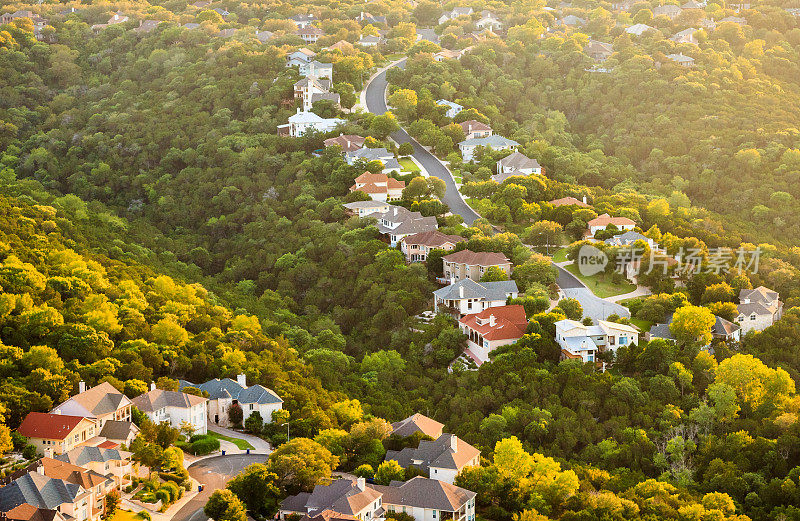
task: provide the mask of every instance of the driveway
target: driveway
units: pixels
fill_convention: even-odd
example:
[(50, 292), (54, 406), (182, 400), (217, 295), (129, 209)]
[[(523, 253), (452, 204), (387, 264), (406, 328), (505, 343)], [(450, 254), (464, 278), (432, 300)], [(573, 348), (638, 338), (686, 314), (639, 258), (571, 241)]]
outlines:
[(264, 454), (235, 454), (233, 455), (217, 456), (201, 460), (189, 466), (187, 470), (192, 477), (204, 486), (204, 490), (196, 495), (192, 500), (187, 503), (173, 516), (172, 521), (207, 521), (208, 518), (203, 511), (204, 507), (214, 490), (225, 488), (228, 481), (240, 473), (246, 467), (254, 463), (263, 463), (267, 461), (268, 456)]
[[(460, 215), (466, 224), (470, 225), (480, 217), (463, 199), (457, 189), (451, 172), (437, 157), (423, 147), (405, 131), (401, 129), (391, 134), (391, 138), (398, 144), (411, 143), (414, 149), (413, 157), (427, 172), (430, 176), (434, 176), (444, 180), (446, 187), (446, 191), (443, 202), (448, 205), (452, 213)], [(379, 115), (384, 114), (387, 110), (386, 99), (385, 95), (388, 85), (385, 72), (390, 68), (396, 66), (402, 67), (405, 63), (405, 58), (393, 64), (372, 77), (365, 88), (365, 97), (366, 107), (369, 112)]]
[[(207, 429), (216, 433), (235, 438), (243, 439), (250, 443), (250, 445), (254, 447), (254, 452), (268, 454), (272, 451), (269, 443), (262, 439), (249, 434), (243, 433), (219, 426), (208, 421), (207, 425)], [(226, 451), (231, 450), (231, 452), (243, 452), (230, 442), (226, 442), (222, 439), (220, 444), (224, 443), (233, 448), (226, 448)]]
[(584, 317), (592, 318), (595, 322), (598, 320), (605, 320), (610, 314), (616, 314), (621, 317), (630, 317), (630, 313), (628, 309), (621, 305), (598, 297), (576, 277), (561, 266), (556, 265), (558, 272), (557, 283), (566, 297), (575, 299), (579, 301), (583, 309)]

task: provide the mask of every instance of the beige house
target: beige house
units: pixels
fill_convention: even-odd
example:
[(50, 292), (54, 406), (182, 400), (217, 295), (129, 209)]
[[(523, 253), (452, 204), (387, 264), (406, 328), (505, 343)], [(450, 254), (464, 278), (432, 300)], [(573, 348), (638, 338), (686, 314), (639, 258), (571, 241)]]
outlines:
[(59, 516), (72, 521), (100, 521), (104, 505), (95, 503), (96, 495), (84, 486), (67, 480), (48, 477), (45, 473), (45, 468), (41, 466), (34, 471), (27, 472), (0, 489), (0, 511), (6, 514), (3, 518), (15, 519), (22, 509), (35, 509), (40, 512), (44, 511), (57, 512)]
[(81, 381), (79, 385), (79, 393), (54, 408), (50, 413), (72, 416), (79, 416), (95, 420), (100, 430), (108, 420), (120, 421), (131, 421), (131, 411), (132, 401), (106, 381), (87, 390), (85, 389), (85, 383)]
[(400, 241), (401, 251), (405, 256), (407, 262), (425, 262), (430, 251), (434, 249), (440, 249), (448, 251), (452, 251), (457, 244), (466, 240), (462, 237), (457, 235), (447, 235), (442, 233), (437, 230), (433, 230), (410, 235), (405, 237)]
[(113, 481), (118, 488), (130, 483), (126, 477), (132, 473), (133, 468), (131, 457), (132, 453), (115, 448), (104, 448), (102, 443), (100, 446), (91, 446), (85, 445), (77, 447), (63, 454), (55, 456), (55, 460), (65, 462), (104, 476)]
[(479, 282), (488, 268), (495, 266), (499, 268), (509, 277), (512, 270), (511, 262), (503, 253), (489, 252), (474, 252), (470, 250), (462, 250), (443, 257), (443, 266), (444, 278), (450, 281), (458, 281), (468, 278)]
[(79, 416), (48, 413), (30, 412), (17, 430), (21, 434), (27, 437), (30, 443), (35, 446), (40, 454), (61, 454), (66, 452), (94, 437), (100, 432), (95, 420)]
[(596, 218), (588, 221), (589, 235), (594, 236), (597, 231), (605, 230), (608, 226), (613, 225), (619, 230), (626, 231), (635, 229), (636, 222), (626, 217), (612, 217), (605, 213)]
[(490, 126), (476, 120), (470, 120), (459, 123), (465, 135), (465, 139), (474, 139), (492, 136), (492, 130)]
[(781, 318), (783, 309), (783, 304), (779, 299), (779, 294), (763, 286), (753, 289), (744, 289), (740, 290), (739, 298), (740, 302), (738, 308), (739, 314), (736, 319), (736, 323), (740, 325), (743, 334), (749, 331), (760, 331), (772, 325)]

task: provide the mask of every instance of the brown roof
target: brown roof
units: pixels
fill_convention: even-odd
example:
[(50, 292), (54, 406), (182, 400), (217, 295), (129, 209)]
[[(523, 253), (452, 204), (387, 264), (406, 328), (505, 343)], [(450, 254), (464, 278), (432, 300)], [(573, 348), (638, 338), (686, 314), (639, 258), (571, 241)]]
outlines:
[(443, 257), (443, 261), (461, 264), (487, 266), (496, 266), (510, 263), (510, 261), (504, 254), (495, 252), (476, 252), (466, 249), (448, 255)]
[[(111, 413), (117, 410), (123, 403), (129, 400), (111, 384), (107, 382), (103, 382), (83, 392), (72, 397), (64, 403), (72, 401), (84, 408), (88, 413), (96, 415), (102, 415)], [(58, 410), (59, 406), (52, 410)]]
[(435, 248), (447, 243), (450, 243), (454, 245), (466, 240), (462, 237), (457, 235), (447, 235), (437, 230), (433, 230), (431, 231), (423, 232), (407, 236), (402, 240), (407, 244), (422, 245)]
[(354, 151), (362, 148), (366, 138), (356, 135), (341, 135), (336, 137), (327, 139), (323, 142), (325, 147), (336, 146), (340, 146), (344, 152)]
[(393, 482), (389, 486), (369, 485), (383, 494), (383, 504), (398, 505), (451, 512), (458, 511), (469, 501), (475, 497), (476, 493), (442, 481), (417, 476), (406, 482)]
[(64, 481), (82, 486), (84, 489), (89, 490), (93, 487), (103, 484), (110, 479), (95, 472), (90, 471), (79, 466), (66, 462), (47, 457), (44, 457), (37, 463), (44, 467), (44, 472), (45, 476), (55, 479), (60, 479)]
[(416, 412), (415, 414), (398, 422), (392, 423), (393, 434), (403, 437), (411, 436), (417, 432), (420, 432), (435, 439), (441, 436), (444, 425), (426, 416)]
[(492, 130), (490, 126), (476, 120), (469, 120), (463, 122), (459, 124), (466, 133), (478, 131), (488, 131)]
[(9, 521), (53, 521), (56, 519), (63, 519), (63, 517), (57, 510), (51, 509), (44, 509), (36, 507), (27, 503), (23, 503), (5, 513), (6, 519)]
[(574, 205), (587, 208), (591, 206), (575, 198), (570, 196), (571, 197), (566, 197), (549, 201), (549, 203), (555, 207), (565, 206), (570, 205)]
[(458, 321), (477, 332), (487, 340), (504, 340), (521, 338), (525, 333), (528, 323), (523, 306), (519, 305), (509, 305), (489, 308), (479, 313), (466, 315)]
[(315, 35), (320, 36), (326, 34), (322, 30), (312, 25), (309, 25), (304, 28), (297, 31), (297, 35)]
[(590, 220), (587, 224), (590, 226), (607, 226), (612, 224), (616, 226), (623, 225), (636, 225), (635, 221), (628, 218), (622, 217), (612, 217), (605, 213), (594, 219)]
[(17, 430), (21, 434), (29, 438), (36, 438), (58, 440), (64, 440), (83, 420), (92, 421), (83, 417), (36, 412), (31, 412), (26, 417)]

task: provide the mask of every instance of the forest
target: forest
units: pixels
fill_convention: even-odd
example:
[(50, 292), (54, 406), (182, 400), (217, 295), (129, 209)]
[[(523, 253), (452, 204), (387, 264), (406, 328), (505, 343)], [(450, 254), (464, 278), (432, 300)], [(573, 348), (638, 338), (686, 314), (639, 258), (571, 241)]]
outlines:
[[(547, 33), (555, 18), (542, 2), (481, 2), (475, 9), (490, 8), (512, 23), (505, 36), (479, 42), (459, 60), (433, 61), (434, 43), (414, 42), (413, 29), (429, 26), (453, 3), (276, 2), (232, 5), (227, 19), (191, 8), (186, 0), (87, 3), (77, 14), (52, 17), (42, 40), (23, 22), (0, 26), (0, 322), (2, 435), (31, 411), (46, 411), (73, 393), (79, 383), (108, 381), (132, 397), (153, 381), (168, 387), (177, 377), (195, 381), (244, 373), (282, 396), (297, 436), (312, 439), (335, 456), (327, 465), (350, 472), (366, 464), (376, 468), (389, 445), (385, 424), (421, 411), (483, 451), (485, 465), (461, 475), (457, 483), (478, 493), (480, 518), (495, 521), (620, 519), (755, 520), (800, 519), (800, 266), (799, 220), (800, 22), (768, 1), (746, 14), (749, 26), (731, 25), (700, 37), (694, 70), (662, 62), (683, 46), (656, 34), (636, 39), (616, 29), (609, 2), (574, 2), (565, 12), (587, 17), (585, 32)], [(427, 308), (442, 263), (406, 264), (402, 253), (387, 246), (369, 221), (348, 216), (340, 204), (358, 198), (347, 190), (367, 165), (348, 165), (337, 149), (322, 149), (323, 134), (283, 139), (274, 130), (296, 111), (291, 87), (300, 77), (285, 65), (285, 53), (304, 45), (286, 26), (288, 16), (310, 10), (324, 22), (319, 56), (334, 63), (333, 85), (343, 94), (344, 133), (362, 135), (393, 149), (386, 136), (401, 123), (463, 176), (462, 192), (485, 219), (468, 228), (436, 207), (441, 232), (462, 235), (473, 251), (502, 251), (513, 261), (530, 325), (524, 337), (477, 370), (447, 369), (465, 343), (453, 320), (442, 317), (423, 324), (415, 316)], [(764, 253), (758, 273), (670, 281), (651, 279), (654, 296), (631, 305), (633, 315), (659, 320), (680, 303), (726, 313), (737, 289), (766, 285), (779, 292), (788, 310), (778, 323), (735, 347), (719, 344), (712, 355), (690, 334), (676, 344), (658, 339), (618, 351), (612, 371), (559, 360), (553, 323), (582, 315), (569, 303), (548, 307), (554, 276), (546, 257), (529, 252), (580, 239), (588, 221), (604, 212), (631, 218), (672, 255), (682, 248), (760, 246)], [(495, 132), (517, 141), (546, 168), (545, 179), (512, 178), (501, 185), (488, 180), (499, 154), (481, 152), (474, 163), (463, 163), (455, 150), (466, 117), (490, 123)], [(396, 118), (350, 110), (365, 80), (391, 54), (409, 54), (407, 66), (389, 73)], [(387, 47), (340, 53), (321, 48), (372, 31), (352, 18), (364, 9), (387, 16)], [(612, 42), (615, 50), (600, 73), (582, 49), (590, 37)], [(133, 18), (163, 21), (149, 34), (135, 34), (136, 21), (92, 31), (120, 9)], [(455, 20), (439, 28), (444, 48), (465, 48), (465, 25)], [(629, 16), (670, 33), (677, 27), (642, 3)], [(456, 100), (467, 110), (453, 121), (434, 103), (438, 98)], [(548, 201), (566, 196), (587, 197), (593, 208), (555, 207)], [(429, 195), (408, 194), (399, 204), (419, 208)], [(266, 45), (252, 36), (257, 29), (277, 34)], [(13, 3), (6, 8), (41, 10), (55, 6)], [(230, 40), (213, 36), (227, 27), (239, 31)]]

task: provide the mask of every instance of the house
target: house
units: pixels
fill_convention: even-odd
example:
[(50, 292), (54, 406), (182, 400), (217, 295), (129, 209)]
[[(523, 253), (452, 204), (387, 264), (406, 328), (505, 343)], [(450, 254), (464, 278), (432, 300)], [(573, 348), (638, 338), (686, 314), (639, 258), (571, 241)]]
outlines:
[(800, 7), (795, 7), (793, 8), (785, 8), (785, 11), (792, 15), (796, 17), (800, 17)]
[(200, 26), (200, 24), (191, 22), (189, 23), (187, 23), (182, 26), (183, 27), (189, 30), (193, 30), (199, 28)]
[(37, 447), (37, 452), (43, 454), (61, 454), (98, 435), (99, 429), (96, 420), (82, 416), (70, 415), (55, 413), (30, 412), (25, 418), (17, 430), (21, 434), (29, 439), (29, 443)]
[(685, 10), (696, 9), (704, 9), (705, 5), (705, 3), (701, 3), (694, 0), (690, 0), (685, 3), (681, 5), (681, 9)]
[(269, 31), (260, 31), (256, 30), (255, 35), (256, 39), (261, 43), (265, 43), (272, 39), (274, 35), (274, 33)]
[(26, 503), (24, 503), (6, 512), (1, 513), (8, 521), (68, 521), (66, 516), (57, 510), (34, 507)]
[(362, 11), (356, 16), (355, 20), (361, 23), (375, 26), (382, 25), (386, 25), (387, 21), (386, 16), (380, 15), (374, 15), (367, 12)]
[(461, 126), (467, 140), (472, 139), (487, 137), (492, 135), (492, 130), (490, 126), (481, 122), (474, 120), (468, 120), (458, 124)]
[(191, 427), (193, 434), (207, 434), (206, 421), (208, 413), (207, 399), (201, 396), (197, 396), (181, 392), (163, 390), (155, 388), (155, 384), (151, 384), (151, 390), (135, 398), (132, 403), (156, 424), (164, 422), (170, 424), (173, 428), (180, 429)]
[(498, 31), (502, 29), (502, 23), (497, 19), (493, 13), (486, 11), (481, 17), (475, 24), (477, 29), (483, 29), (488, 28), (494, 31)]
[(416, 521), (450, 520), (455, 521), (475, 521), (475, 493), (444, 481), (417, 476), (406, 482), (392, 482), (389, 486), (375, 485), (369, 486), (382, 494), (384, 508), (389, 512), (403, 512), (408, 514)]
[(105, 422), (99, 433), (99, 436), (104, 439), (121, 445), (129, 446), (132, 441), (136, 438), (140, 431), (138, 427), (131, 421), (122, 421), (110, 420)]
[(388, 174), (394, 171), (402, 172), (402, 167), (393, 153), (384, 148), (381, 147), (377, 148), (363, 148), (350, 152), (345, 152), (345, 159), (348, 164), (353, 165), (358, 161), (362, 161), (368, 163), (372, 161), (380, 161), (383, 165), (382, 173)]
[(447, 106), (448, 108), (445, 114), (447, 118), (453, 118), (459, 113), (463, 110), (463, 106), (451, 101), (441, 99), (437, 100), (436, 104), (440, 106)]
[(406, 468), (413, 466), (423, 471), (432, 479), (452, 484), (457, 474), (465, 468), (480, 465), (480, 451), (454, 435), (445, 433), (434, 440), (422, 440), (417, 448), (407, 447), (399, 451), (390, 450), (386, 452), (385, 461), (396, 461), (401, 467)]
[(308, 44), (313, 44), (317, 42), (319, 38), (326, 34), (320, 29), (312, 25), (308, 25), (304, 27), (297, 30), (296, 35), (302, 39)]
[(133, 31), (139, 34), (146, 34), (151, 32), (162, 22), (158, 20), (144, 20), (139, 22), (139, 26), (133, 29)]
[(492, 179), (499, 183), (501, 183), (511, 176), (525, 176), (534, 174), (539, 175), (543, 174), (542, 168), (536, 160), (532, 159), (517, 151), (499, 160), (496, 165), (497, 169), (497, 174), (492, 176)]
[(562, 198), (556, 199), (547, 202), (554, 207), (567, 206), (576, 206), (586, 208), (592, 207), (586, 202), (586, 196), (584, 196), (582, 201), (570, 196)]
[(80, 446), (62, 454), (54, 456), (54, 459), (80, 467), (113, 479), (118, 488), (129, 482), (125, 477), (132, 473), (132, 462), (131, 457), (132, 453), (115, 448), (109, 448), (86, 446)]
[[(294, 97), (302, 100), (303, 107), (303, 111), (310, 111), (313, 105), (313, 102), (318, 100), (318, 95), (329, 93), (330, 84), (330, 80), (326, 79), (319, 79), (312, 75), (310, 75), (294, 83)], [(339, 97), (337, 93), (335, 96), (338, 104)]]
[(682, 10), (680, 6), (674, 5), (662, 5), (655, 7), (652, 11), (654, 17), (661, 16), (665, 16), (671, 20), (675, 18), (681, 14)]
[(187, 387), (194, 387), (208, 393), (208, 400), (207, 409), (208, 419), (218, 425), (229, 427), (229, 409), (234, 404), (238, 404), (243, 412), (242, 423), (254, 412), (259, 412), (264, 422), (268, 423), (272, 421), (272, 412), (282, 409), (283, 400), (272, 390), (258, 384), (247, 387), (246, 375), (240, 373), (235, 381), (229, 378), (211, 380), (202, 384), (196, 385), (184, 380), (179, 380), (180, 389)]
[(595, 362), (597, 354), (604, 351), (615, 351), (620, 345), (638, 344), (638, 330), (632, 326), (600, 320), (597, 325), (588, 326), (573, 320), (566, 319), (558, 321), (554, 324), (556, 329), (555, 338), (562, 351), (562, 359), (581, 359), (584, 363)]
[(600, 62), (607, 60), (613, 53), (613, 44), (602, 42), (592, 39), (584, 48), (584, 51), (592, 60)]
[(738, 315), (736, 321), (741, 327), (743, 334), (752, 331), (760, 331), (772, 325), (781, 318), (783, 311), (783, 304), (779, 299), (779, 294), (763, 286), (753, 289), (741, 289), (739, 295)]
[(109, 20), (104, 24), (96, 24), (91, 26), (92, 31), (98, 31), (104, 29), (109, 26), (124, 23), (128, 21), (130, 17), (118, 12), (113, 14)]
[(192, 6), (199, 9), (204, 9), (210, 5), (212, 3), (211, 0), (200, 0), (190, 5)]
[(374, 174), (370, 172), (364, 172), (355, 179), (355, 184), (350, 187), (350, 192), (360, 191), (366, 193), (372, 199), (378, 201), (391, 201), (401, 199), (403, 191), (405, 187), (405, 182), (389, 177), (385, 174)]
[(323, 143), (325, 147), (340, 146), (344, 153), (357, 151), (363, 147), (366, 138), (356, 135), (348, 135), (340, 134), (339, 136), (326, 139)]
[(648, 31), (655, 30), (654, 28), (645, 24), (639, 23), (640, 24), (635, 24), (625, 29), (626, 33), (637, 36), (641, 36), (643, 34)]
[(618, 0), (612, 4), (612, 9), (618, 11), (628, 11), (640, 0)]
[(338, 51), (344, 54), (350, 54), (355, 52), (355, 48), (353, 44), (344, 40), (340, 40), (325, 48), (325, 50), (332, 51)]
[(584, 19), (574, 15), (568, 15), (555, 22), (557, 26), (574, 27), (572, 26), (582, 27), (586, 25), (587, 21)]
[(515, 281), (476, 282), (477, 281), (467, 278), (433, 292), (434, 298), (434, 312), (451, 312), (459, 316), (480, 312), (488, 308), (506, 305), (507, 298), (516, 298), (518, 294), (518, 289)]
[(468, 336), (467, 345), (468, 355), (479, 365), (488, 361), (490, 353), (499, 347), (517, 342), (526, 332), (528, 324), (524, 308), (520, 305), (507, 305), (488, 308), (478, 313), (465, 315), (459, 321), (459, 329)]
[(605, 213), (598, 217), (589, 221), (588, 220), (589, 235), (593, 237), (597, 231), (604, 230), (609, 226), (613, 225), (620, 230), (633, 230), (636, 224), (633, 220), (623, 217), (612, 217)]
[(311, 493), (302, 492), (294, 496), (290, 496), (283, 500), (279, 506), (278, 517), (284, 521), (294, 514), (302, 516), (315, 516), (327, 510), (337, 513), (355, 517), (361, 521), (378, 521), (384, 519), (384, 511), (381, 499), (382, 494), (374, 489), (367, 486), (364, 478), (351, 479), (347, 478), (337, 479), (327, 485), (316, 485)]
[(0, 489), (0, 512), (9, 512), (26, 505), (36, 509), (56, 511), (66, 519), (81, 521), (96, 521), (101, 518), (102, 510), (97, 508), (93, 501), (93, 494), (82, 486), (60, 479), (56, 479), (45, 476), (43, 469), (32, 472), (28, 472)]
[(738, 13), (744, 10), (750, 9), (752, 4), (748, 2), (738, 2), (736, 3), (729, 3), (728, 2), (727, 7), (734, 10)]
[(458, 144), (460, 150), (464, 161), (471, 161), (473, 158), (478, 147), (482, 147), (496, 151), (501, 150), (514, 150), (520, 145), (517, 142), (495, 134), (486, 137), (470, 139), (466, 139)]
[(402, 239), (408, 236), (423, 232), (436, 230), (438, 226), (436, 218), (432, 216), (424, 217), (418, 212), (413, 212), (403, 207), (391, 205), (387, 211), (379, 214), (371, 215), (378, 220), (377, 227), (378, 231), (389, 239), (389, 243), (391, 247), (396, 247)]
[(34, 16), (32, 12), (27, 10), (19, 10), (12, 13), (5, 13), (0, 16), (0, 25), (4, 24), (8, 24), (12, 23), (15, 19), (22, 18), (29, 18), (33, 21)]
[(342, 204), (350, 214), (360, 217), (366, 217), (372, 214), (378, 214), (388, 212), (390, 207), (393, 206), (385, 202), (371, 200), (369, 201), (360, 201)]
[(364, 35), (360, 37), (357, 43), (359, 46), (366, 47), (376, 47), (384, 41), (380, 36)]
[(54, 408), (51, 413), (67, 415), (80, 416), (95, 420), (100, 430), (108, 420), (125, 421), (132, 421), (131, 410), (132, 402), (108, 382), (104, 382), (87, 390), (82, 380), (79, 384), (79, 393)]
[(475, 281), (479, 281), (490, 267), (497, 267), (501, 270), (508, 276), (510, 276), (512, 268), (510, 260), (503, 253), (489, 252), (475, 252), (465, 249), (450, 254), (442, 257), (444, 278), (452, 283), (467, 278), (471, 279)]
[[(741, 327), (735, 323), (729, 321), (719, 316), (715, 316), (715, 323), (712, 327), (712, 336), (713, 340), (737, 343), (741, 341)], [(667, 320), (663, 323), (654, 324), (649, 331), (647, 341), (657, 338), (672, 340), (676, 340), (669, 329), (672, 323), (674, 314), (667, 315)]]
[(684, 43), (697, 44), (697, 40), (694, 34), (699, 30), (694, 28), (687, 28), (673, 35), (670, 39), (678, 43)]
[(313, 60), (308, 63), (299, 67), (299, 71), (301, 75), (309, 76), (313, 76), (321, 80), (327, 80), (332, 82), (333, 66), (331, 63), (324, 63), (314, 60)]
[(427, 28), (419, 29), (419, 27), (416, 31), (416, 41), (425, 40), (434, 43), (438, 45), (440, 42), (440, 38), (432, 28)]
[(407, 262), (425, 262), (430, 251), (434, 249), (441, 249), (447, 251), (452, 251), (457, 244), (466, 240), (462, 237), (457, 235), (447, 235), (436, 230), (414, 234), (403, 238), (400, 243), (401, 251), (405, 256)]
[(402, 437), (408, 437), (420, 433), (433, 439), (437, 439), (441, 436), (444, 425), (430, 418), (419, 413), (416, 413), (400, 421), (391, 423), (393, 430), (392, 434)]
[(439, 25), (463, 16), (469, 16), (473, 14), (473, 9), (470, 7), (455, 7), (451, 11), (443, 13), (438, 20)]
[(656, 251), (660, 249), (658, 244), (652, 239), (640, 233), (632, 231), (628, 231), (622, 234), (616, 235), (604, 241), (607, 244), (611, 246), (622, 247), (627, 247), (632, 246), (636, 241), (644, 241), (650, 249)]
[[(306, 48), (301, 48), (287, 55), (287, 62), (286, 66), (289, 67), (295, 66), (300, 67), (306, 66), (314, 60), (316, 53)], [(306, 74), (301, 70), (301, 76)]]
[(225, 38), (225, 39), (233, 37), (236, 33), (238, 29), (232, 28), (227, 28), (222, 30), (221, 30), (213, 35), (214, 37), (221, 38)]
[(307, 27), (313, 23), (315, 19), (313, 14), (300, 14), (292, 16), (288, 19), (292, 21), (297, 25), (298, 29), (303, 29)]
[(435, 62), (440, 62), (453, 59), (457, 60), (461, 58), (463, 54), (464, 50), (458, 50), (442, 49), (442, 50), (433, 54), (433, 58)]
[(719, 23), (723, 23), (727, 22), (734, 23), (740, 25), (747, 25), (747, 23), (745, 19), (741, 17), (728, 16), (720, 20), (719, 19)]
[(278, 134), (291, 137), (298, 137), (302, 136), (308, 132), (329, 132), (335, 129), (339, 125), (347, 122), (339, 118), (323, 118), (312, 112), (308, 111), (302, 111), (298, 108), (296, 114), (288, 118), (288, 123), (283, 125), (278, 125)]
[(211, 9), (218, 14), (223, 18), (223, 20), (227, 18), (230, 14), (230, 12), (223, 8), (216, 8)]
[(680, 54), (671, 54), (667, 55), (667, 58), (680, 65), (687, 68), (692, 68), (695, 64), (695, 59), (691, 57), (678, 53)]

